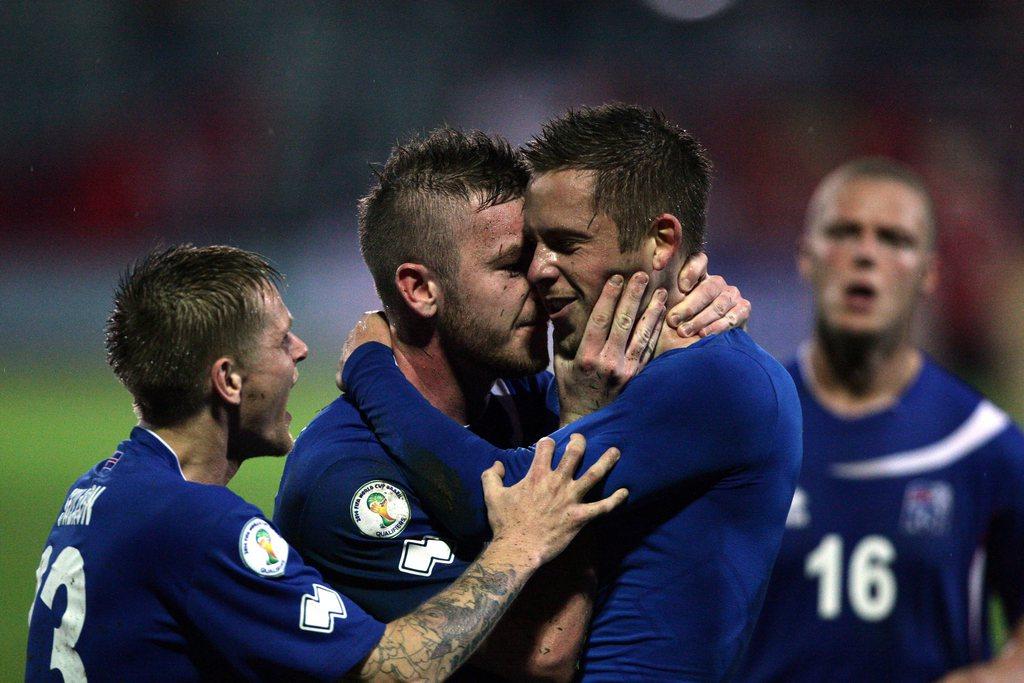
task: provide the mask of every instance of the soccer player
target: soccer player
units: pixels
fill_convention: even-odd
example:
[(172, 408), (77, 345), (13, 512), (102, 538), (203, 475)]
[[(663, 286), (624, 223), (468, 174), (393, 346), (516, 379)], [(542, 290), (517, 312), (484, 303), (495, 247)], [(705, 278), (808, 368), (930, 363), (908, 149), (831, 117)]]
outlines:
[(258, 255), (232, 248), (182, 246), (150, 254), (122, 279), (107, 330), (109, 362), (133, 396), (141, 422), (113, 454), (74, 482), (43, 550), (29, 621), (26, 680), (68, 680), (338, 680), (347, 675), (360, 680), (441, 680), (472, 653), (539, 565), (559, 553), (586, 521), (618, 505), (625, 491), (595, 503), (580, 504), (593, 475), (602, 476), (616, 455), (608, 452), (579, 482), (571, 477), (584, 445), (579, 437), (563, 455), (570, 463), (551, 470), (552, 442), (542, 441), (535, 466), (522, 487), (503, 488), (499, 466), (482, 474), (495, 539), (453, 585), (403, 617), (381, 624), (333, 589), (293, 551), (261, 513), (224, 486), (247, 457), (286, 454), (292, 445), (286, 402), (308, 348), (291, 330), (291, 317), (277, 290), (278, 273)]
[[(681, 343), (676, 334), (661, 334), (657, 355), (610, 404), (575, 421), (552, 436), (559, 444), (577, 430), (594, 443), (621, 443), (622, 459), (604, 487), (629, 483), (630, 503), (601, 527), (589, 552), (600, 582), (597, 604), (581, 666), (583, 680), (719, 680), (734, 673), (753, 627), (781, 537), (800, 462), (800, 415), (796, 391), (786, 371), (739, 330)], [(656, 286), (670, 284), (681, 261), (701, 247), (710, 165), (697, 141), (657, 113), (621, 104), (570, 112), (547, 124), (525, 152), (534, 172), (525, 194), (524, 221), (536, 244), (528, 273), (554, 325), (556, 375), (573, 366), (594, 327), (592, 311), (611, 326), (612, 310), (598, 311), (607, 278), (639, 271)], [(417, 488), (422, 481), (421, 502), (443, 509), (448, 505), (436, 483), (431, 488), (426, 480), (442, 478), (458, 496), (463, 528), (486, 533), (477, 477), (492, 459), (500, 459), (512, 481), (522, 475), (530, 450), (488, 450), (482, 440), (432, 408), (401, 375), (387, 346), (360, 341), (388, 339), (370, 318), (351, 340), (341, 376), (346, 390)]]
[[(524, 245), (521, 199), (530, 176), (521, 155), (500, 138), (443, 129), (395, 149), (360, 207), (361, 249), (396, 332), (395, 357), (402, 372), (436, 408), (499, 447), (527, 446), (558, 427), (557, 403), (547, 365), (547, 317), (525, 277), (531, 254)], [(275, 520), (284, 535), (328, 581), (382, 621), (404, 614), (457, 579), (480, 550), (480, 539), (455, 543), (460, 531), (460, 493), (441, 491), (451, 505), (441, 514), (428, 514), (420, 503), (421, 487), (413, 486), (361, 418), (354, 404), (344, 394), (323, 410), (301, 434), (286, 465), (275, 507)], [(571, 678), (590, 612), (590, 579), (573, 570), (574, 581), (533, 580), (497, 637), (499, 647), (489, 648), (472, 663), (515, 679), (525, 675)], [(693, 316), (692, 325), (708, 334), (744, 320), (750, 305), (718, 277), (705, 280), (684, 302), (693, 312), (708, 304), (707, 311)], [(635, 316), (644, 287), (633, 285), (622, 294), (624, 305)], [(698, 256), (680, 274), (696, 283), (706, 259)], [(565, 406), (592, 400), (570, 386), (562, 389)], [(627, 335), (620, 335), (609, 363), (624, 363)], [(649, 334), (657, 320), (658, 306), (645, 321)], [(550, 576), (568, 574), (557, 566), (543, 569)]]
[[(799, 388), (804, 420), (804, 465), (786, 525), (786, 533), (742, 679), (752, 681), (933, 681), (950, 670), (990, 657), (987, 611), (989, 595), (998, 593), (1012, 622), (1024, 612), (1024, 438), (1005, 413), (930, 360), (912, 341), (913, 319), (923, 297), (933, 292), (937, 276), (935, 219), (928, 194), (918, 175), (888, 159), (870, 158), (848, 162), (824, 178), (810, 201), (798, 258), (800, 271), (813, 290), (816, 317), (813, 335), (789, 369)], [(1020, 633), (1009, 655), (972, 670), (973, 680), (1024, 680)]]

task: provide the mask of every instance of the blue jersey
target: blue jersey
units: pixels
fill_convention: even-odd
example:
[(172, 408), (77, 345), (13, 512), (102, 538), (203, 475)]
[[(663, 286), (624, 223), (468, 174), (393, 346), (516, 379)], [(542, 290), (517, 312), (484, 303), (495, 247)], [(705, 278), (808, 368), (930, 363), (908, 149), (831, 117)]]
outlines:
[(37, 573), (37, 589), (30, 612), (26, 680), (34, 681), (89, 680), (133, 681), (152, 680), (335, 680), (364, 659), (379, 641), (385, 627), (331, 588), (293, 552), (259, 510), (224, 487), (186, 482), (173, 451), (154, 433), (137, 427), (110, 458), (98, 464), (73, 484), (47, 541)]
[[(800, 411), (794, 383), (784, 369), (741, 331), (732, 331), (653, 359), (610, 405), (552, 434), (559, 455), (573, 432), (583, 433), (589, 442), (583, 466), (590, 466), (608, 446), (620, 447), (622, 458), (594, 495), (605, 496), (623, 485), (631, 491), (627, 506), (596, 530), (592, 557), (597, 565), (600, 585), (591, 632), (582, 661), (582, 676), (588, 680), (716, 680), (733, 673), (754, 625), (781, 536), (799, 468), (801, 450)], [(419, 472), (443, 478), (451, 495), (420, 499), (452, 527), (473, 535), (487, 532), (479, 473), (497, 459), (504, 461), (508, 482), (523, 478), (533, 458), (530, 449), (500, 450), (492, 448), (433, 409), (398, 372), (389, 350), (376, 343), (358, 348), (345, 365), (345, 382), (350, 395), (412, 481)]]
[[(388, 454), (345, 394), (320, 412), (298, 438), (286, 464), (276, 501), (274, 520), (290, 543), (336, 588), (354, 599), (374, 617), (387, 622), (408, 613), (458, 578), (481, 550), (480, 540), (457, 542), (451, 530), (424, 512), (417, 489)], [(546, 402), (552, 378), (548, 372), (530, 378), (496, 381), (482, 415), (468, 428), (493, 444), (504, 447), (531, 443), (557, 427), (557, 414)]]
[(1024, 612), (1021, 578), (1024, 574), (1024, 438), (1006, 414), (927, 359), (918, 377), (893, 407), (859, 419), (840, 418), (821, 406), (810, 391), (803, 371), (795, 363), (790, 369), (800, 389), (805, 425), (805, 461), (761, 619), (754, 635), (743, 681), (933, 681), (949, 670), (989, 657), (986, 610), (988, 594), (999, 591), (1012, 621)]

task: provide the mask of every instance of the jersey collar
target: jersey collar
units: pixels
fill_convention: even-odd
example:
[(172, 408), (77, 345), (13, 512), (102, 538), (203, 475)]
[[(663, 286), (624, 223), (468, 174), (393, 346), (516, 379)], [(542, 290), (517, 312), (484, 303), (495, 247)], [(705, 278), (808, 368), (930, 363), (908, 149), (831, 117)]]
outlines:
[(181, 469), (180, 462), (176, 454), (169, 444), (157, 434), (151, 430), (140, 426), (137, 426), (132, 429), (131, 436), (131, 440), (147, 448), (160, 458), (168, 465), (176, 469), (184, 481), (185, 477)]

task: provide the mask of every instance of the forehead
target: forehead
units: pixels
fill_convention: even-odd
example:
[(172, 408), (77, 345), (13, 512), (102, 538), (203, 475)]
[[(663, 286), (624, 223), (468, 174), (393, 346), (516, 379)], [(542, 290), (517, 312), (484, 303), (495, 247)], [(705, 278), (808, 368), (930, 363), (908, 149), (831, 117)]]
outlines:
[(916, 190), (897, 180), (878, 178), (857, 177), (838, 181), (833, 187), (825, 189), (819, 209), (819, 215), (816, 225), (821, 227), (840, 221), (871, 225), (897, 226), (921, 234), (927, 232), (926, 209), (925, 201)]
[(593, 196), (595, 177), (595, 172), (570, 169), (535, 175), (528, 184), (525, 197), (524, 216), (530, 228), (563, 226), (568, 227), (576, 227), (580, 222), (587, 223), (593, 218), (594, 212)]
[(267, 283), (262, 289), (259, 297), (263, 306), (263, 312), (265, 317), (264, 326), (265, 330), (276, 331), (286, 329), (291, 323), (291, 315), (283, 300), (277, 287)]
[(471, 204), (468, 213), (468, 220), (461, 221), (457, 230), (459, 248), (464, 257), (490, 258), (493, 253), (522, 243), (523, 235), (523, 199), (516, 199), (511, 201), (477, 210), (478, 203)]

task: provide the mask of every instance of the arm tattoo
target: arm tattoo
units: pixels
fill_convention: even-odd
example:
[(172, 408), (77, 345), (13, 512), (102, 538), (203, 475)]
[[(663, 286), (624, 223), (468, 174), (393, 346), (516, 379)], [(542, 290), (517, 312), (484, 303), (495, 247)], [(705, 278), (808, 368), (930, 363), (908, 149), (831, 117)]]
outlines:
[(468, 659), (483, 641), (520, 591), (526, 579), (510, 565), (492, 565), (478, 558), (456, 582), (409, 614), (388, 624), (382, 639), (364, 662), (359, 678), (363, 680), (443, 680)]

